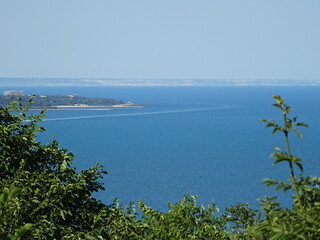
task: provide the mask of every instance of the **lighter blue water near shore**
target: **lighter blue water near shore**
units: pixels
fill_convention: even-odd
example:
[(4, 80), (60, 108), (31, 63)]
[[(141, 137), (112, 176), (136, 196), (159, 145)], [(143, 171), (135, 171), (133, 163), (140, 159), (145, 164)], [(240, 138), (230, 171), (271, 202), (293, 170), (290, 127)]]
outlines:
[[(319, 175), (320, 117), (320, 87), (315, 87), (48, 87), (20, 88), (30, 94), (75, 94), (88, 97), (109, 97), (148, 105), (143, 108), (118, 108), (113, 111), (47, 111), (48, 118), (42, 123), (48, 130), (40, 139), (45, 142), (53, 135), (66, 148), (75, 154), (76, 158), (74, 164), (78, 169), (87, 168), (99, 161), (109, 173), (103, 180), (107, 190), (94, 195), (106, 203), (110, 203), (117, 196), (123, 204), (143, 198), (147, 204), (160, 210), (165, 210), (168, 201), (176, 201), (182, 198), (183, 194), (190, 192), (200, 196), (199, 202), (207, 203), (214, 199), (219, 207), (226, 207), (238, 202), (248, 202), (252, 205), (258, 205), (256, 199), (265, 195), (274, 195), (274, 190), (266, 189), (261, 182), (264, 177), (274, 177), (287, 178), (289, 172), (286, 164), (272, 166), (272, 161), (269, 156), (275, 146), (283, 147), (282, 135), (272, 136), (270, 128), (266, 130), (258, 120), (262, 118), (273, 118), (281, 121), (280, 111), (270, 106), (273, 102), (271, 94), (281, 94), (293, 108), (293, 116), (298, 115), (300, 120), (308, 123), (310, 127), (301, 131), (305, 134), (303, 140), (292, 139), (293, 153), (303, 157), (306, 161), (304, 165), (306, 174)], [(290, 203), (290, 198), (281, 197)]]

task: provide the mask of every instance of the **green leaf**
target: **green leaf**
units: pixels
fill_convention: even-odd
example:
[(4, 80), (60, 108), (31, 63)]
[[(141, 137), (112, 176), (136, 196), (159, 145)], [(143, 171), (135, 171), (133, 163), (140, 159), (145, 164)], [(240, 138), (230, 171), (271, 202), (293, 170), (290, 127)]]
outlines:
[(302, 138), (302, 134), (299, 130), (294, 128), (295, 129), (292, 129), (298, 136), (301, 140)]
[(64, 211), (62, 210), (60, 210), (60, 216), (61, 216), (64, 221), (65, 219)]
[(308, 124), (306, 124), (301, 122), (296, 124), (298, 126), (308, 127)]
[(303, 167), (301, 163), (299, 162), (295, 162), (295, 163), (301, 171), (303, 171)]
[(9, 196), (10, 199), (14, 198), (21, 192), (21, 188), (15, 188), (11, 190)]

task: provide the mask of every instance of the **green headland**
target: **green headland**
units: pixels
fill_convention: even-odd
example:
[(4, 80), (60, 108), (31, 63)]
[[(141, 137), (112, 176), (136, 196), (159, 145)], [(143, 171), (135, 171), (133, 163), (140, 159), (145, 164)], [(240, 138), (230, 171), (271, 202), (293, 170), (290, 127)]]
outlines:
[[(75, 108), (102, 107), (111, 107), (126, 106), (130, 106), (134, 105), (134, 104), (111, 98), (94, 98), (82, 97), (74, 94), (65, 96), (61, 95), (34, 95), (32, 107), (34, 109), (38, 109), (45, 108), (49, 110), (54, 109), (71, 108), (71, 107)], [(20, 100), (21, 105), (26, 105), (30, 99), (31, 95), (16, 96), (4, 95), (0, 95), (0, 106), (5, 106), (13, 100)]]

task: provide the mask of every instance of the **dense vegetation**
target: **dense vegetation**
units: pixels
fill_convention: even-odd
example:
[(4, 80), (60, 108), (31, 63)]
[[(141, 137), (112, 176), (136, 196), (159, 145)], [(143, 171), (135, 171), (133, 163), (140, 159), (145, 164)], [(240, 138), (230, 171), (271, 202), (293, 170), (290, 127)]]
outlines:
[[(48, 95), (44, 96), (38, 95), (34, 95), (32, 107), (35, 108), (39, 108), (39, 109), (43, 107), (48, 108), (52, 108), (56, 106), (60, 106), (62, 105), (69, 106), (73, 106), (77, 104), (82, 104), (92, 106), (111, 106), (119, 104), (124, 104), (125, 102), (118, 100), (110, 98), (90, 98), (82, 97), (75, 95), (66, 96), (54, 95)], [(5, 106), (9, 104), (13, 100), (21, 101), (19, 102), (24, 106), (26, 106), (30, 98), (29, 96), (14, 97), (10, 96), (6, 96), (0, 95), (0, 106)]]
[(280, 109), (283, 117), (283, 125), (271, 120), (262, 120), (268, 127), (272, 127), (274, 134), (278, 132), (283, 133), (287, 150), (277, 148), (273, 155), (274, 163), (287, 162), (289, 169), (289, 177), (287, 181), (282, 181), (275, 179), (263, 179), (268, 186), (276, 186), (276, 189), (291, 193), (293, 201), (290, 208), (285, 207), (274, 197), (267, 196), (261, 200), (261, 209), (257, 210), (251, 208), (245, 203), (240, 203), (225, 209), (224, 214), (218, 214), (217, 206), (212, 202), (207, 206), (197, 205), (195, 196), (186, 195), (178, 203), (168, 203), (168, 212), (161, 212), (147, 206), (142, 202), (137, 205), (123, 206), (117, 202), (107, 205), (92, 197), (92, 193), (104, 189), (99, 179), (106, 173), (99, 164), (91, 168), (78, 172), (71, 164), (74, 156), (65, 149), (61, 147), (57, 141), (53, 140), (47, 144), (42, 144), (35, 139), (38, 133), (46, 130), (38, 124), (44, 116), (42, 111), (39, 115), (28, 115), (30, 104), (24, 105), (18, 102), (13, 102), (5, 107), (0, 107), (0, 238), (5, 239), (260, 239), (320, 239), (320, 178), (302, 175), (302, 159), (291, 154), (289, 136), (293, 133), (297, 133), (300, 138), (302, 133), (296, 128), (307, 124), (296, 122), (297, 118), (288, 118), (291, 108), (285, 104), (281, 96), (274, 96), (275, 102), (274, 106)]

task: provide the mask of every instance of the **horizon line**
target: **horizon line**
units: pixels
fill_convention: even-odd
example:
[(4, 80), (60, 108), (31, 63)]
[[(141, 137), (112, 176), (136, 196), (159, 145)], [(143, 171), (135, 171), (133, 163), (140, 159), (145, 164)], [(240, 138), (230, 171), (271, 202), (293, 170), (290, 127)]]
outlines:
[(159, 77), (149, 77), (151, 78), (145, 77), (93, 77), (51, 77), (47, 76), (35, 77), (6, 77), (0, 76), (0, 79), (53, 79), (76, 79), (97, 80), (272, 80), (274, 81), (285, 80), (306, 81), (304, 80), (315, 81), (320, 81), (320, 77), (314, 78), (289, 78), (291, 77), (283, 78), (274, 78), (276, 77), (268, 78), (235, 78), (237, 77), (231, 78), (217, 78), (219, 77), (213, 78), (191, 78), (175, 77), (171, 78), (167, 77), (163, 78)]

